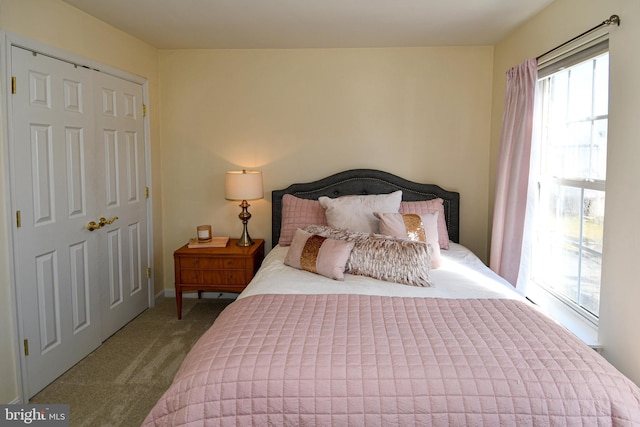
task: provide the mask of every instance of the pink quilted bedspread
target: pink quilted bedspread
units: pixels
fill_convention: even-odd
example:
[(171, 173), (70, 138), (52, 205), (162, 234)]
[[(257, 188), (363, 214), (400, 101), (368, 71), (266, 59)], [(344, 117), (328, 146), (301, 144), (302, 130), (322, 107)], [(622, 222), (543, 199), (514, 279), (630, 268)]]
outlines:
[(225, 310), (189, 353), (170, 387), (145, 420), (145, 425), (482, 425), (490, 426), (559, 425), (640, 425), (640, 389), (600, 356), (562, 328), (523, 302), (508, 300), (458, 300), (347, 295), (257, 295), (236, 301)]

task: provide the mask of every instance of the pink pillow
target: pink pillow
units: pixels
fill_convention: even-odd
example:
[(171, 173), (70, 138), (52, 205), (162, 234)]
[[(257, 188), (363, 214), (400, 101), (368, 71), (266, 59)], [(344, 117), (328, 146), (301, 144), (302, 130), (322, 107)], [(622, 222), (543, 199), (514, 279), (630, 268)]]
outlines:
[(449, 249), (449, 237), (446, 224), (443, 200), (444, 199), (438, 198), (425, 201), (401, 201), (399, 212), (402, 213), (413, 213), (418, 214), (439, 212), (438, 221), (438, 235), (439, 245), (441, 249)]
[(380, 234), (391, 236), (397, 238), (423, 242), (429, 245), (431, 253), (431, 268), (436, 269), (440, 267), (441, 263), (441, 256), (439, 244), (437, 221), (440, 212), (433, 212), (435, 213), (419, 214), (381, 213), (374, 213), (379, 220)]
[(285, 194), (282, 199), (283, 203), (280, 236), (278, 243), (282, 246), (289, 246), (293, 239), (295, 231), (299, 228), (303, 228), (309, 225), (327, 225), (327, 223), (324, 209), (317, 200), (310, 200), (299, 198), (289, 194)]
[(337, 280), (344, 280), (344, 273), (346, 265), (354, 245), (354, 243), (345, 241), (337, 240), (309, 233), (301, 229), (297, 229), (284, 261), (284, 264), (294, 268), (304, 270)]

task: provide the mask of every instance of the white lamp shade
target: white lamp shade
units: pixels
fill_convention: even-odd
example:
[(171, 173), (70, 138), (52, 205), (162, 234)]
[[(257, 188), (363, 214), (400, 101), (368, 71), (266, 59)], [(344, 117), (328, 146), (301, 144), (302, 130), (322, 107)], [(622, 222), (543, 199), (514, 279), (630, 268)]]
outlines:
[(226, 172), (225, 185), (225, 198), (229, 200), (253, 200), (263, 198), (263, 186), (262, 173), (259, 171), (254, 171), (245, 170), (241, 171), (230, 171)]

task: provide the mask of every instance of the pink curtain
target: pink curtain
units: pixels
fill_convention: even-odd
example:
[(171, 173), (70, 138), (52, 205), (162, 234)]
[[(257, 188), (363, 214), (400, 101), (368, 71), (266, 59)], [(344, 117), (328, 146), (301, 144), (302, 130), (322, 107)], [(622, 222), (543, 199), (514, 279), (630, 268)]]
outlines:
[(523, 240), (529, 176), (535, 92), (537, 83), (537, 59), (531, 59), (507, 71), (505, 103), (497, 168), (494, 211), (490, 258), (490, 268), (515, 286), (518, 280)]

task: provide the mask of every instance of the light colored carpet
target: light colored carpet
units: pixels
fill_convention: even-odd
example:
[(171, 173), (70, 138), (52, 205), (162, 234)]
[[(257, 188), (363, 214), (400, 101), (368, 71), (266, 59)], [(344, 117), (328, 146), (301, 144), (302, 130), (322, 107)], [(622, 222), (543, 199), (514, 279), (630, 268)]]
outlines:
[(139, 426), (152, 407), (170, 384), (185, 355), (197, 340), (211, 325), (218, 315), (232, 300), (196, 299), (183, 299), (183, 319), (178, 321), (175, 299), (169, 298), (143, 313), (107, 340), (97, 349), (30, 400), (34, 404), (49, 404), (62, 403), (70, 405), (70, 426)]

